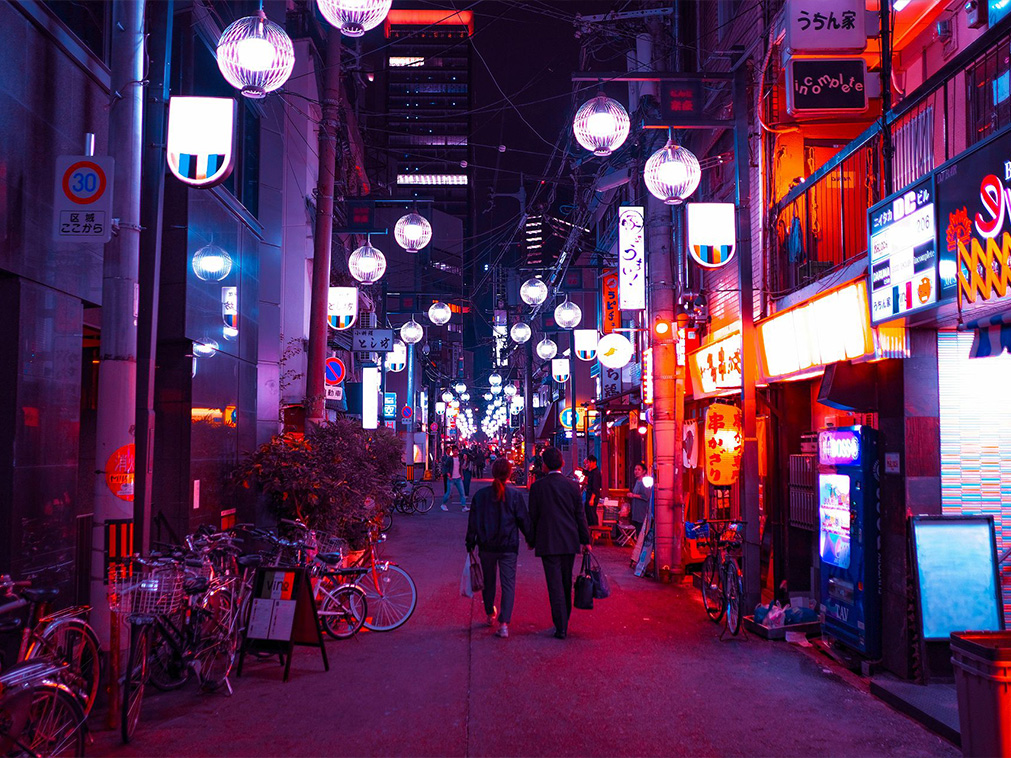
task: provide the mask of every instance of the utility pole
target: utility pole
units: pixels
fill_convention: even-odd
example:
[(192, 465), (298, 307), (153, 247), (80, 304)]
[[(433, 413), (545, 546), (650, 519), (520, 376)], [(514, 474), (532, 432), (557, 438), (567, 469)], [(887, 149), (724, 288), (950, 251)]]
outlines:
[(126, 488), (114, 493), (106, 482), (107, 473), (123, 475), (133, 484), (135, 447), (138, 279), (141, 220), (141, 171), (145, 50), (144, 45), (144, 0), (120, 0), (112, 5), (113, 21), (109, 147), (115, 164), (113, 210), (115, 235), (104, 250), (102, 309), (96, 442), (95, 491), (91, 572), (91, 620), (104, 649), (110, 649), (111, 632), (105, 580), (106, 523), (113, 522), (132, 523), (134, 517), (133, 494)]
[[(681, 573), (681, 525), (683, 521), (682, 496), (678, 476), (680, 462), (674, 456), (680, 438), (677, 426), (677, 366), (676, 343), (671, 339), (657, 339), (651, 324), (647, 326), (652, 347), (654, 400), (653, 406), (654, 462), (656, 473), (654, 488), (655, 518), (655, 563), (657, 576), (665, 566), (671, 574)], [(647, 196), (645, 224), (649, 276), (648, 287), (650, 310), (654, 319), (675, 324), (677, 294), (672, 264), (672, 242), (673, 232), (669, 207), (649, 192)], [(646, 22), (653, 41), (653, 61), (664, 60), (669, 45), (663, 21), (657, 17), (649, 17)], [(650, 151), (658, 148), (660, 144), (654, 144)]]
[(523, 389), (524, 395), (524, 442), (525, 458), (527, 469), (527, 476), (526, 480), (529, 487), (529, 469), (533, 462), (535, 451), (535, 445), (533, 423), (532, 390), (533, 378), (533, 349), (532, 336), (524, 345), (524, 385)]
[(314, 247), (307, 366), (305, 408), (306, 430), (322, 425), (324, 420), (325, 398), (324, 376), (327, 347), (327, 304), (330, 280), (336, 162), (337, 131), (339, 124), (341, 61), (341, 34), (334, 29), (329, 29), (325, 63), (322, 119), (319, 128), (319, 160), (314, 237)]

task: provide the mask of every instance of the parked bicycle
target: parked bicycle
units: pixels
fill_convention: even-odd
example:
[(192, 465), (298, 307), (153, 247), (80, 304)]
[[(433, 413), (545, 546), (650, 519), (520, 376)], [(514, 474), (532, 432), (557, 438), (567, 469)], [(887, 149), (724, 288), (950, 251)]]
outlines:
[[(101, 670), (100, 648), (97, 636), (87, 621), (90, 611), (90, 606), (77, 606), (50, 612), (50, 605), (60, 593), (54, 588), (32, 587), (29, 581), (15, 581), (8, 575), (2, 575), (0, 581), (0, 612), (4, 619), (0, 624), (0, 631), (12, 632), (21, 629), (21, 638), (17, 660), (21, 662), (47, 657), (66, 665), (62, 679), (79, 700), (86, 717), (90, 713), (98, 693)], [(27, 608), (27, 614), (23, 615), (19, 612)]]
[(745, 522), (732, 520), (709, 520), (703, 519), (697, 522), (687, 522), (686, 527), (686, 538), (697, 540), (699, 547), (708, 551), (703, 562), (700, 578), (703, 603), (707, 614), (713, 622), (717, 623), (726, 615), (726, 627), (734, 636), (739, 633), (742, 619), (741, 606), (744, 593), (742, 575), (738, 558), (741, 552)]
[(403, 625), (412, 615), (417, 605), (417, 587), (407, 571), (392, 562), (378, 559), (377, 546), (386, 540), (386, 535), (372, 532), (366, 550), (352, 566), (368, 569), (356, 581), (357, 586), (365, 591), (369, 615), (364, 625), (368, 629), (374, 631), (390, 631)]
[[(405, 477), (396, 477), (393, 482), (393, 506), (396, 511), (404, 514), (423, 513), (429, 512), (434, 505), (435, 497), (433, 489), (428, 485), (409, 482)], [(384, 531), (388, 528), (384, 523)]]
[(66, 685), (68, 665), (46, 658), (37, 658), (21, 662), (0, 675), (0, 756), (61, 756), (74, 757), (83, 755), (86, 737), (86, 717), (79, 697)]

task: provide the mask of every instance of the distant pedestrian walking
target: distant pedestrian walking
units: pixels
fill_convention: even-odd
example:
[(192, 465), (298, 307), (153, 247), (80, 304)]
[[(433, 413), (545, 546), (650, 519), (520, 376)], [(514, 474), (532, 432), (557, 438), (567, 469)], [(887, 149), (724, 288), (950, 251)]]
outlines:
[(463, 513), (469, 511), (467, 504), (462, 478), (462, 473), (464, 464), (457, 447), (451, 447), (447, 462), (444, 462), (444, 472), (448, 469), (449, 481), (449, 486), (447, 486), (441, 506), (441, 510), (445, 511), (449, 510), (448, 505), (453, 487), (458, 490)]
[[(497, 636), (504, 638), (508, 636), (515, 595), (516, 575), (520, 532), (529, 540), (531, 536), (528, 511), (523, 498), (517, 490), (506, 484), (512, 472), (512, 464), (505, 458), (499, 458), (492, 467), (493, 484), (475, 493), (470, 512), (466, 540), (468, 552), (478, 547), (484, 577), (483, 601), (489, 627), (498, 621)], [(501, 586), (501, 612), (496, 616), (495, 598), (496, 590), (496, 568)]]
[(576, 552), (589, 552), (590, 535), (578, 485), (561, 474), (563, 455), (557, 448), (549, 447), (542, 452), (543, 465), (547, 470), (546, 475), (537, 479), (530, 487), (529, 511), (533, 540), (528, 540), (543, 564), (556, 638), (565, 639), (572, 605), (572, 574)]

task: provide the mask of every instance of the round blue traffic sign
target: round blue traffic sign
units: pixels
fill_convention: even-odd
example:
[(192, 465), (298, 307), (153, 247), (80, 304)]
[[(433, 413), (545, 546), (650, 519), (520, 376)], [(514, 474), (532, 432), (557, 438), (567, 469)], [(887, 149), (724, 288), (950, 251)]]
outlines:
[(344, 364), (339, 358), (331, 357), (326, 360), (325, 367), (325, 382), (329, 385), (336, 385), (342, 383), (346, 374), (346, 369)]

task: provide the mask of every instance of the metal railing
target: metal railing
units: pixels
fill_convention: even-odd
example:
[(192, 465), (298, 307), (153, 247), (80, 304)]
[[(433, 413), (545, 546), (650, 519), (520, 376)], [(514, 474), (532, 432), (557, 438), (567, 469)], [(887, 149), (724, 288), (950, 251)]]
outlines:
[[(888, 195), (881, 177), (884, 158), (881, 121), (876, 122), (770, 209), (769, 289), (777, 295), (787, 294), (813, 282), (839, 266), (867, 254), (867, 209)], [(1007, 23), (983, 34), (973, 45), (952, 57), (942, 68), (892, 109), (886, 117), (892, 144), (893, 191), (897, 191), (927, 175), (932, 170), (1011, 123), (1011, 64), (1007, 51), (1011, 46)]]

